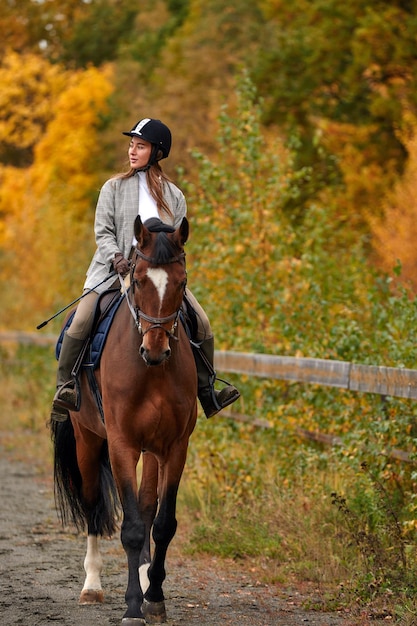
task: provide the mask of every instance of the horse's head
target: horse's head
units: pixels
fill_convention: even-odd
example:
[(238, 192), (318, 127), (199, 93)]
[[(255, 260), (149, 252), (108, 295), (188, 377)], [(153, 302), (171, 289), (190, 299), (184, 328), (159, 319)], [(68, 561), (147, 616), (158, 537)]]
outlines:
[(135, 219), (134, 232), (138, 243), (132, 259), (132, 288), (139, 329), (142, 334), (141, 355), (147, 365), (159, 365), (171, 355), (170, 338), (174, 338), (186, 285), (186, 274), (185, 255), (183, 247), (188, 237), (189, 229), (188, 221), (185, 217), (177, 230), (155, 218), (148, 220), (143, 224), (139, 216)]

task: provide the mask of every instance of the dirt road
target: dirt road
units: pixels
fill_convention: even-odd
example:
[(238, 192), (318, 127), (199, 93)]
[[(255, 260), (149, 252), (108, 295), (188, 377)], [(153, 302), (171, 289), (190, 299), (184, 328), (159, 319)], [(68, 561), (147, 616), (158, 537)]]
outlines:
[[(51, 481), (43, 481), (35, 477), (31, 467), (8, 459), (0, 447), (0, 625), (49, 626), (54, 623), (64, 626), (120, 625), (124, 609), (124, 594), (126, 582), (125, 557), (118, 538), (103, 541), (102, 546), (105, 564), (102, 580), (105, 593), (105, 604), (98, 606), (78, 606), (78, 597), (83, 581), (84, 538), (61, 529), (54, 507)], [(181, 555), (181, 534), (174, 540), (167, 564), (167, 577), (165, 585), (168, 626), (304, 626), (351, 626), (359, 624), (344, 613), (325, 613), (303, 609), (304, 595), (298, 591), (263, 585), (256, 581), (256, 575), (245, 571), (243, 566), (216, 560), (208, 557), (203, 559)]]

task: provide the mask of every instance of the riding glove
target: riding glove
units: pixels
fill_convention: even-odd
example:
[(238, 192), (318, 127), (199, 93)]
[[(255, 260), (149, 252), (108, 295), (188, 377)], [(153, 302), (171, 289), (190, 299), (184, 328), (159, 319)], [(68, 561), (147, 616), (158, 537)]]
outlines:
[(130, 268), (130, 262), (125, 258), (124, 258), (122, 253), (116, 253), (112, 263), (115, 271), (123, 276), (127, 274), (129, 272)]

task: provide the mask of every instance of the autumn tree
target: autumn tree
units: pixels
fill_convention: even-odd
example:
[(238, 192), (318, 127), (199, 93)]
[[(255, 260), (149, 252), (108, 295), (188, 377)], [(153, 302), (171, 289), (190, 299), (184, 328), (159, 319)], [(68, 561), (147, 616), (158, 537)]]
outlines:
[(80, 291), (89, 259), (95, 247), (92, 229), (95, 204), (102, 174), (102, 144), (100, 137), (112, 88), (109, 70), (91, 68), (71, 75), (58, 99), (51, 104), (50, 121), (35, 147), (33, 164), (22, 171), (12, 166), (3, 166), (0, 172), (1, 181), (0, 204), (0, 255), (1, 259), (0, 280), (3, 288), (12, 281), (18, 288), (12, 291), (6, 289), (2, 313), (2, 322), (7, 324), (18, 315), (18, 311), (23, 309), (28, 313), (20, 323), (33, 324), (35, 317), (61, 304)]
[(45, 23), (40, 17), (40, 13), (48, 2), (42, 3), (36, 3), (31, 0), (5, 0), (2, 4), (0, 16), (0, 52), (2, 57), (9, 50), (13, 50), (18, 53), (28, 52), (39, 53), (39, 43), (45, 35)]
[(34, 148), (42, 137), (48, 124), (54, 115), (54, 109), (58, 96), (63, 89), (67, 78), (66, 74), (59, 66), (51, 64), (38, 55), (31, 53), (18, 54), (10, 50), (3, 58), (0, 65), (0, 162), (18, 167), (26, 167), (32, 163)]
[(135, 30), (135, 17), (140, 12), (140, 8), (134, 0), (95, 0), (85, 4), (82, 11), (78, 11), (78, 16), (71, 25), (71, 29), (65, 38), (61, 40), (62, 50), (58, 56), (59, 60), (69, 66), (86, 67), (90, 64), (97, 66), (117, 58), (120, 47), (129, 39), (130, 33)]
[[(413, 133), (407, 142), (407, 149), (410, 155), (404, 175), (396, 184), (391, 192), (385, 198), (383, 215), (372, 220), (372, 240), (375, 262), (382, 270), (395, 279), (395, 283), (407, 284), (417, 294), (417, 275), (416, 271), (417, 263), (417, 225), (416, 221), (417, 209), (417, 133)], [(415, 121), (413, 126), (417, 129)]]
[(198, 148), (210, 156), (217, 149), (215, 139), (218, 123), (218, 111), (221, 105), (235, 98), (235, 73), (237, 68), (242, 68), (245, 57), (255, 54), (260, 38), (259, 26), (262, 16), (257, 3), (240, 0), (225, 6), (223, 0), (190, 0), (186, 2), (153, 2), (149, 0), (143, 4), (141, 13), (137, 17), (137, 29), (129, 43), (133, 59), (138, 63), (134, 66), (124, 58), (118, 65), (120, 71), (115, 78), (120, 84), (116, 92), (129, 95), (129, 102), (132, 110), (153, 111), (172, 127), (174, 138), (171, 162), (179, 162), (191, 177), (195, 165), (189, 155), (191, 149)]
[[(407, 148), (397, 130), (405, 125), (404, 110), (408, 107), (415, 109), (417, 102), (417, 63), (415, 2), (387, 1), (368, 3), (357, 0), (342, 3), (335, 0), (300, 0), (293, 5), (277, 0), (261, 2), (265, 14), (264, 43), (253, 66), (253, 76), (260, 92), (265, 98), (264, 121), (278, 123), (293, 131), (297, 130), (303, 142), (303, 149), (299, 155), (302, 163), (313, 165), (316, 180), (320, 183), (323, 176), (334, 176), (333, 168), (323, 170), (323, 157), (317, 154), (316, 142), (318, 137), (322, 136), (321, 146), (329, 139), (328, 152), (337, 154), (341, 160), (353, 157), (345, 154), (345, 149), (354, 148), (357, 154), (350, 165), (354, 168), (370, 166), (376, 187), (373, 192), (356, 180), (354, 186), (348, 186), (345, 191), (352, 203), (361, 198), (362, 207), (354, 207), (365, 215), (367, 210), (376, 211), (375, 200), (387, 187), (391, 186), (402, 169), (407, 155)], [(327, 138), (328, 122), (342, 126), (341, 142), (337, 143), (338, 133)], [(366, 150), (366, 157), (363, 161), (359, 154)]]
[(77, 0), (45, 0), (39, 3), (32, 0), (20, 0), (16, 2), (6, 0), (4, 10), (0, 18), (0, 51), (5, 52), (11, 49), (20, 54), (30, 52), (42, 55), (50, 61), (62, 63), (68, 67), (85, 67), (89, 64), (100, 65), (117, 57), (119, 48), (135, 28), (135, 16), (142, 10), (134, 0), (94, 0), (81, 2)]

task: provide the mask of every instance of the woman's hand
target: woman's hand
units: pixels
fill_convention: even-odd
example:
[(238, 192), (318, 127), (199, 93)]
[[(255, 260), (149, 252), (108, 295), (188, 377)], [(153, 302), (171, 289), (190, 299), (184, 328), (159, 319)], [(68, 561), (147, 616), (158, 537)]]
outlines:
[(127, 275), (129, 273), (130, 267), (130, 262), (126, 259), (124, 258), (122, 253), (116, 253), (112, 263), (115, 271), (123, 276)]

